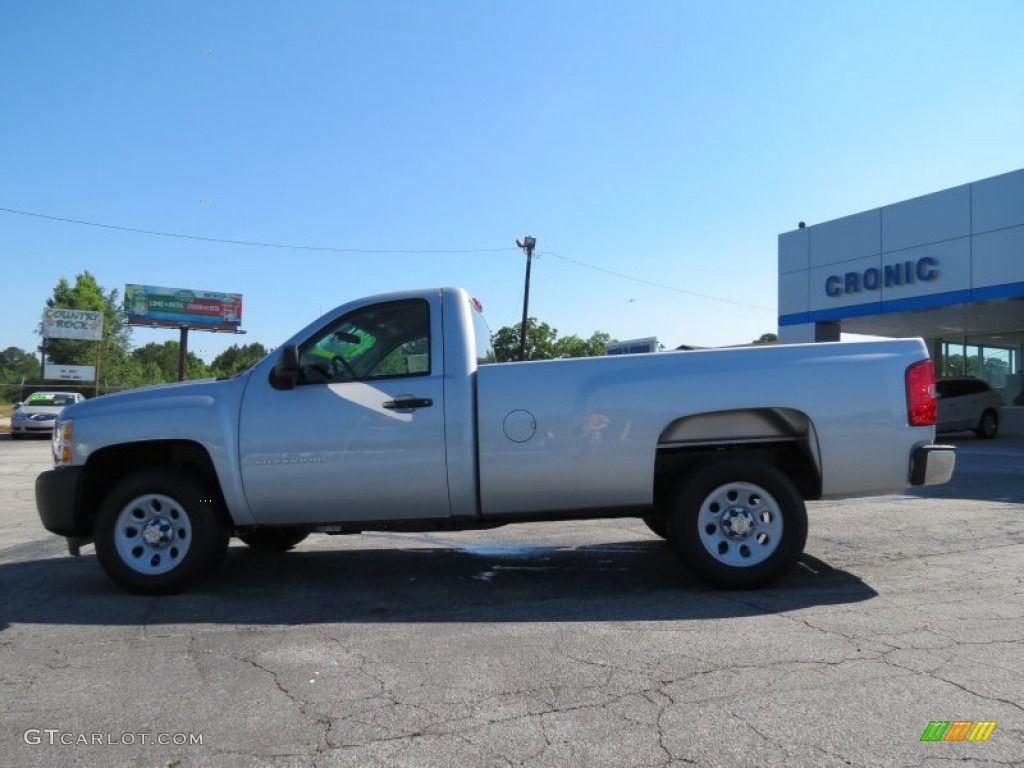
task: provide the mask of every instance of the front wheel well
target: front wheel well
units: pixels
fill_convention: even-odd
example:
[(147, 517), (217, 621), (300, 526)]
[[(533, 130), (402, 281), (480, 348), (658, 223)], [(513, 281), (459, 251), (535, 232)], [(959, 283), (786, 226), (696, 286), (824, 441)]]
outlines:
[(159, 440), (124, 444), (103, 448), (92, 454), (86, 462), (80, 500), (80, 510), (90, 529), (94, 527), (99, 506), (110, 491), (125, 478), (142, 470), (160, 467), (184, 469), (193, 473), (215, 497), (214, 507), (222, 512), (226, 524), (230, 526), (231, 522), (213, 463), (205, 447), (196, 442), (181, 440)]

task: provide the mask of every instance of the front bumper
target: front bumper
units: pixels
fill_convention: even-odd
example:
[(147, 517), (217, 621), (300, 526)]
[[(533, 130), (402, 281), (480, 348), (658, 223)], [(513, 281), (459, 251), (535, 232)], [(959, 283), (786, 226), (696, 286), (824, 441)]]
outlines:
[(52, 434), (54, 425), (54, 420), (42, 422), (26, 421), (12, 422), (11, 430), (15, 433), (22, 434), (29, 434), (48, 435)]
[(64, 467), (42, 473), (36, 478), (35, 489), (36, 506), (43, 525), (49, 532), (68, 537), (86, 537), (92, 534), (91, 526), (81, 513), (80, 504), (83, 467)]
[(955, 467), (956, 451), (955, 446), (947, 445), (921, 445), (916, 448), (912, 454), (910, 468), (910, 483), (915, 486), (944, 484), (951, 479)]

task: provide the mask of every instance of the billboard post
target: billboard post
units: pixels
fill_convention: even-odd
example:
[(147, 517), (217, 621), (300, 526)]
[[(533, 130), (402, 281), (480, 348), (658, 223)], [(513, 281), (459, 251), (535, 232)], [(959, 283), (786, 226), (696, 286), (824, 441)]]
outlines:
[(188, 333), (189, 329), (187, 325), (180, 328), (178, 369), (179, 381), (184, 381), (187, 368), (187, 355)]

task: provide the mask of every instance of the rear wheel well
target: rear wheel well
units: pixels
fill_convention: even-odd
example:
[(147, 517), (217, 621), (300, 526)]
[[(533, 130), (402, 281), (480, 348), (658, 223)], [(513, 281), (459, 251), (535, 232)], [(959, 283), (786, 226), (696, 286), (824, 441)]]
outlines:
[(97, 512), (103, 499), (113, 487), (125, 478), (142, 470), (163, 467), (184, 469), (193, 473), (216, 498), (215, 508), (221, 510), (227, 525), (232, 525), (211, 458), (203, 446), (195, 442), (178, 440), (162, 440), (118, 445), (104, 448), (91, 455), (86, 463), (80, 500), (82, 515), (87, 520), (90, 529), (94, 528)]
[(665, 511), (677, 484), (699, 466), (715, 460), (728, 459), (746, 459), (763, 462), (777, 467), (792, 481), (805, 501), (821, 498), (822, 486), (816, 436), (810, 419), (803, 413), (791, 409), (767, 408), (729, 411), (693, 415), (674, 421), (661, 433), (655, 461), (654, 499), (657, 509)]

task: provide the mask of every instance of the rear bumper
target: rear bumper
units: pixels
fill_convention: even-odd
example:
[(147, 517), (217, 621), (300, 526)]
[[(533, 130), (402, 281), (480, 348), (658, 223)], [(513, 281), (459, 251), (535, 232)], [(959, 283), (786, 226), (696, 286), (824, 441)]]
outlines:
[(951, 479), (955, 467), (956, 451), (955, 446), (947, 445), (923, 445), (917, 447), (912, 454), (910, 468), (910, 483), (915, 486), (944, 484)]
[(91, 528), (81, 514), (80, 505), (81, 482), (83, 474), (83, 467), (66, 467), (44, 472), (37, 477), (35, 485), (35, 496), (37, 509), (43, 525), (48, 531), (62, 536), (75, 537), (84, 537), (92, 534)]

